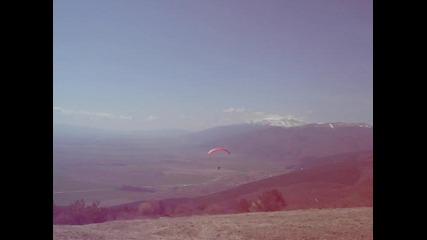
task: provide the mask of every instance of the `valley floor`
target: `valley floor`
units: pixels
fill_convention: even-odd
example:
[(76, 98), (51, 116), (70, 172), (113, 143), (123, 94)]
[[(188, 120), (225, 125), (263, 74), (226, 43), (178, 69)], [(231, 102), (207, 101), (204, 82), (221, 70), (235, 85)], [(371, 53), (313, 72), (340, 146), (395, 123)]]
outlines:
[(208, 240), (230, 239), (253, 240), (269, 239), (276, 240), (312, 240), (316, 239), (341, 240), (373, 240), (373, 207), (365, 207), (361, 208), (312, 209), (272, 212), (262, 212), (220, 215), (211, 215), (150, 219), (115, 221), (97, 224), (79, 225), (53, 225), (53, 240), (130, 240), (134, 239), (171, 240), (191, 239)]

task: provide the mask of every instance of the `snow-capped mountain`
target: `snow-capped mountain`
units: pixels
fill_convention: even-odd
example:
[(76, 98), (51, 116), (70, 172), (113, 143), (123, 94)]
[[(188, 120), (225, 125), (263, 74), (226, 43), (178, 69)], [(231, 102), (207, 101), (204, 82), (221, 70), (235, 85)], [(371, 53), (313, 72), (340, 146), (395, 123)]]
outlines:
[(372, 150), (373, 142), (373, 126), (363, 123), (344, 123), (340, 122), (322, 123), (307, 123), (300, 121), (296, 121), (280, 119), (275, 119), (275, 121), (256, 121), (245, 124), (224, 126), (205, 130), (191, 135), (191, 139), (198, 143), (198, 146), (202, 149), (207, 149), (212, 146), (225, 146), (237, 153), (247, 156), (257, 158), (266, 158), (279, 161), (293, 161), (297, 162), (306, 158), (320, 157), (349, 152), (366, 151)]
[(261, 125), (268, 126), (285, 127), (283, 128), (296, 127), (304, 126), (325, 127), (331, 128), (340, 127), (359, 127), (372, 128), (372, 125), (365, 123), (353, 123), (339, 122), (317, 123), (306, 122), (290, 118), (265, 118), (263, 119), (259, 119), (255, 120), (247, 121), (248, 124)]
[(262, 119), (258, 119), (249, 121), (246, 123), (260, 125), (265, 125), (283, 127), (293, 127), (306, 125), (308, 123), (294, 119), (288, 118), (266, 118)]
[(355, 127), (368, 128), (372, 128), (372, 125), (365, 123), (354, 123), (336, 122), (329, 122), (327, 123), (308, 123), (304, 125), (306, 126), (319, 127), (328, 128), (332, 128), (349, 127)]

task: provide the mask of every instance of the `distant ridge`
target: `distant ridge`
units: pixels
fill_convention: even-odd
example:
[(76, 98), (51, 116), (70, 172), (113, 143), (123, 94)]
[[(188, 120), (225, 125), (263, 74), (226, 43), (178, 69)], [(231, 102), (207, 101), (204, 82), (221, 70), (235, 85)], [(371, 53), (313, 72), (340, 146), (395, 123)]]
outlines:
[(278, 161), (299, 161), (304, 158), (319, 157), (349, 152), (371, 150), (373, 149), (373, 127), (365, 123), (350, 123), (334, 122), (332, 123), (308, 123), (301, 125), (289, 127), (275, 126), (257, 123), (251, 123), (230, 125), (212, 128), (187, 135), (189, 139), (197, 144), (199, 148), (204, 149), (217, 145), (226, 146), (236, 153), (258, 158), (274, 159)]

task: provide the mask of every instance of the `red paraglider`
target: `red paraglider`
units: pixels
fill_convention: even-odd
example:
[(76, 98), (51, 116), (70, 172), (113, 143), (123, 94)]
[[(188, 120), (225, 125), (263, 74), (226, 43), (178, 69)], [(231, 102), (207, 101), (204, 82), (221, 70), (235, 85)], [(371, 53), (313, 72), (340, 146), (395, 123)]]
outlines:
[[(231, 152), (225, 148), (221, 147), (217, 147), (212, 149), (208, 152), (208, 156), (209, 155), (215, 152), (220, 151), (224, 151), (228, 153), (230, 156), (231, 154)], [(219, 166), (217, 168), (219, 171), (221, 167)]]
[(224, 151), (228, 153), (230, 155), (231, 155), (230, 151), (224, 148), (220, 147), (217, 147), (212, 149), (208, 152), (208, 156), (209, 155), (214, 152), (219, 151)]

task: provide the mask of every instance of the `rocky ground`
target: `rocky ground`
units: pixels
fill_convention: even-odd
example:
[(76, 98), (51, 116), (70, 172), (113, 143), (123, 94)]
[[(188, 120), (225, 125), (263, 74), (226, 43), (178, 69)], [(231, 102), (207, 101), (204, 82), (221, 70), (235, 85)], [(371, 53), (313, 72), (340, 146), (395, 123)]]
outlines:
[(368, 207), (358, 208), (313, 209), (272, 212), (262, 212), (220, 215), (207, 215), (183, 217), (148, 219), (115, 221), (97, 224), (79, 225), (53, 225), (53, 239), (58, 240), (130, 240), (134, 239), (171, 240), (186, 239), (209, 240), (229, 239), (254, 240), (268, 239), (279, 240), (307, 240), (312, 239), (345, 240), (373, 240), (373, 207)]

